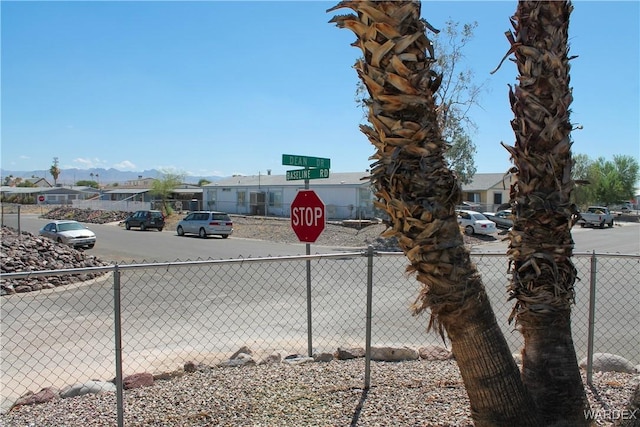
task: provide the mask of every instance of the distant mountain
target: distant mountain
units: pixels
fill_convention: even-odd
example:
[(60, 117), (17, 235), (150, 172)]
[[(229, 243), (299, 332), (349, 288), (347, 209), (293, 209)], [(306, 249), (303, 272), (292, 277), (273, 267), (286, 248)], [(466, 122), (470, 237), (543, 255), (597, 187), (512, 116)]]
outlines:
[[(102, 168), (82, 169), (73, 168), (69, 169), (62, 169), (57, 183), (71, 185), (80, 180), (90, 180), (97, 181), (101, 184), (122, 183), (141, 178), (157, 178), (162, 176), (162, 172), (155, 169), (140, 171), (142, 172), (130, 171), (121, 171), (113, 168), (107, 169)], [(35, 177), (44, 178), (53, 185), (53, 179), (48, 170), (19, 171), (15, 171), (0, 169), (1, 182), (3, 183), (6, 176), (20, 177), (26, 179)], [(204, 179), (214, 182), (227, 177), (215, 176), (185, 176), (185, 183), (197, 183), (200, 179)]]

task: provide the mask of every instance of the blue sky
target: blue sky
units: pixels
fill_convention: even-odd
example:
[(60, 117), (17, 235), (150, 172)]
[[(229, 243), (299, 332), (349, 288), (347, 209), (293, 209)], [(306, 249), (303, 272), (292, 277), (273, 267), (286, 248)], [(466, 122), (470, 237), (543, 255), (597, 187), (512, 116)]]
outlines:
[[(361, 53), (351, 45), (356, 36), (327, 22), (334, 14), (324, 12), (337, 2), (296, 1), (103, 2), (1, 2), (2, 92), (1, 167), (6, 170), (23, 171), (49, 168), (56, 156), (62, 168), (114, 168), (124, 170), (168, 169), (192, 175), (256, 175), (270, 170), (279, 175), (292, 167), (282, 165), (282, 153), (331, 158), (331, 172), (366, 171), (373, 148), (358, 128), (363, 113), (354, 101), (357, 77), (352, 65)], [(580, 56), (572, 61), (571, 84), (574, 89), (571, 122), (584, 128), (573, 132), (573, 152), (611, 160), (616, 153), (640, 158), (639, 94), (640, 2), (575, 1), (570, 28), (571, 55)], [(508, 103), (508, 84), (516, 84), (516, 66), (507, 60), (496, 74), (490, 75), (509, 47), (503, 32), (510, 28), (509, 18), (516, 9), (516, 1), (424, 1), (421, 14), (434, 26), (442, 28), (449, 18), (462, 23), (478, 21), (474, 39), (466, 51), (467, 66), (473, 70), (477, 82), (486, 85), (478, 107), (469, 112), (479, 129), (472, 137), (477, 147), (476, 165), (480, 173), (503, 173), (512, 165), (500, 141), (513, 145), (514, 137), (509, 123), (513, 116)]]

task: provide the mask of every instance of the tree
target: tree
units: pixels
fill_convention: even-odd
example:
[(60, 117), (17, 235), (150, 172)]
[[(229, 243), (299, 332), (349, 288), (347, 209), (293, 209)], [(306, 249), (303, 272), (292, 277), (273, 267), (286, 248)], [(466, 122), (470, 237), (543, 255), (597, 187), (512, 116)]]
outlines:
[(474, 84), (474, 73), (470, 68), (462, 69), (464, 58), (464, 51), (469, 41), (473, 39), (473, 34), (478, 22), (464, 24), (460, 30), (460, 23), (450, 20), (445, 23), (444, 31), (436, 34), (433, 42), (436, 61), (433, 68), (435, 72), (442, 76), (442, 80), (439, 91), (434, 94), (440, 126), (444, 138), (448, 143), (450, 147), (445, 153), (451, 169), (455, 171), (460, 183), (465, 184), (470, 183), (476, 171), (475, 160), (476, 147), (472, 140), (470, 135), (476, 132), (477, 127), (475, 123), (469, 116), (470, 109), (478, 104), (483, 85)]
[(212, 182), (204, 178), (202, 178), (198, 181), (197, 185), (200, 187), (201, 187), (210, 183)]
[(640, 178), (640, 168), (637, 160), (631, 156), (615, 155), (612, 162), (601, 157), (593, 161), (583, 154), (574, 156), (573, 176), (580, 184), (574, 192), (573, 201), (582, 208), (592, 204), (602, 204), (606, 205), (615, 204), (633, 199), (636, 190), (634, 185)]
[[(76, 186), (85, 186), (94, 188), (98, 189), (99, 187), (98, 183), (96, 181), (90, 180), (80, 180), (76, 182)], [(94, 174), (89, 174), (92, 175)]]
[(54, 156), (54, 160), (52, 165), (49, 170), (49, 171), (52, 176), (54, 180), (54, 186), (58, 185), (57, 184), (57, 180), (61, 173), (61, 171), (58, 166), (58, 158)]
[(27, 180), (18, 182), (17, 183), (18, 179), (16, 179), (16, 187), (27, 187), (31, 188), (36, 186), (35, 185), (32, 181)]
[(640, 177), (639, 172), (638, 161), (630, 156), (618, 156), (613, 157), (613, 162), (607, 161), (601, 157), (596, 160), (591, 166), (589, 176), (593, 181), (593, 194), (597, 202), (607, 205), (614, 204), (629, 200), (634, 197), (635, 190), (635, 184)]
[(433, 46), (425, 32), (431, 26), (420, 18), (420, 3), (412, 1), (353, 1), (345, 0), (328, 11), (346, 7), (358, 13), (335, 16), (332, 20), (338, 27), (351, 29), (358, 36), (354, 45), (362, 50), (363, 57), (354, 65), (369, 94), (368, 110), (370, 125), (361, 125), (361, 129), (376, 149), (370, 178), (376, 197), (375, 205), (389, 214), (389, 228), (382, 236), (395, 236), (410, 264), (406, 269), (415, 274), (422, 287), (413, 309), (416, 314), (429, 310), (432, 314), (428, 327), (448, 336), (470, 400), (474, 421), (477, 426), (499, 425), (540, 426), (532, 399), (523, 385), (519, 371), (497, 322), (476, 267), (471, 261), (457, 222), (455, 207), (461, 200), (461, 190), (455, 174), (448, 166), (445, 156), (447, 145), (442, 135), (434, 95), (442, 79), (432, 68), (435, 62)]
[(575, 154), (573, 157), (572, 178), (577, 185), (571, 195), (573, 203), (579, 207), (583, 207), (589, 205), (594, 199), (591, 183), (590, 171), (592, 163), (593, 163), (586, 154)]
[(519, 1), (512, 22), (515, 32), (507, 34), (519, 73), (519, 84), (510, 90), (509, 97), (514, 117), (511, 123), (515, 136), (515, 146), (506, 146), (515, 165), (511, 170), (517, 178), (510, 191), (510, 202), (515, 216), (514, 225), (509, 232), (509, 250), (511, 271), (510, 298), (516, 301), (510, 320), (514, 319), (524, 337), (522, 380), (533, 398), (543, 425), (585, 426), (589, 424), (585, 414), (589, 407), (579, 369), (571, 332), (571, 309), (575, 296), (574, 287), (577, 271), (571, 259), (574, 245), (570, 231), (578, 217), (570, 197), (575, 184), (572, 177), (570, 105), (573, 99), (569, 84), (568, 29), (572, 4), (568, 1)]
[[(432, 65), (432, 71), (440, 76), (441, 82), (439, 91), (433, 95), (437, 108), (438, 122), (444, 139), (448, 145), (445, 156), (451, 169), (455, 172), (460, 183), (465, 184), (470, 183), (477, 169), (475, 163), (476, 147), (472, 140), (471, 135), (478, 129), (475, 123), (469, 116), (469, 110), (474, 106), (479, 105), (479, 98), (483, 87), (474, 83), (474, 72), (470, 69), (463, 69), (464, 51), (469, 41), (473, 39), (473, 34), (478, 22), (464, 24), (460, 30), (460, 23), (450, 20), (446, 22), (444, 31), (434, 30), (435, 34), (432, 42), (432, 46), (436, 60)], [(364, 83), (359, 81), (356, 90), (356, 103), (366, 111), (370, 103)]]
[(166, 170), (162, 172), (162, 176), (158, 179), (154, 180), (151, 186), (150, 193), (161, 198), (163, 212), (168, 216), (172, 214), (172, 209), (168, 200), (170, 195), (176, 187), (177, 188), (184, 180), (185, 174), (176, 173)]

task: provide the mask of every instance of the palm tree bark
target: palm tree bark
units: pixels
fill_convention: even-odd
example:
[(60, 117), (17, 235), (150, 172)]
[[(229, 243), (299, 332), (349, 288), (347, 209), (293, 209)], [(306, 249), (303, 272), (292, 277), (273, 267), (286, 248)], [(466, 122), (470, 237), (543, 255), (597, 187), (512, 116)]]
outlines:
[(569, 1), (520, 1), (512, 21), (516, 34), (507, 33), (519, 72), (519, 83), (509, 94), (514, 117), (511, 123), (516, 138), (515, 147), (505, 146), (512, 156), (516, 181), (511, 188), (510, 202), (515, 215), (514, 226), (509, 235), (510, 243), (508, 251), (512, 276), (510, 294), (516, 301), (510, 320), (514, 318), (524, 337), (523, 364), (523, 381), (535, 400), (544, 425), (588, 425), (585, 414), (589, 407), (579, 369), (571, 332), (571, 307), (574, 301), (574, 287), (577, 273), (571, 259), (574, 245), (570, 231), (577, 218), (577, 211), (570, 201), (570, 195), (575, 185), (571, 177), (572, 167), (569, 110), (573, 95), (569, 86), (568, 27), (572, 7)]
[(360, 126), (375, 148), (370, 178), (377, 197), (376, 205), (388, 214), (390, 227), (383, 235), (396, 237), (410, 264), (406, 269), (415, 274), (422, 287), (413, 308), (416, 315), (428, 309), (431, 313), (429, 328), (435, 327), (442, 336), (448, 335), (470, 399), (472, 416), (477, 426), (539, 426), (532, 400), (523, 386), (519, 371), (497, 322), (480, 277), (465, 247), (454, 209), (461, 199), (461, 190), (452, 171), (448, 169), (444, 156), (446, 148), (438, 124), (433, 95), (441, 79), (430, 68), (434, 62), (432, 46), (425, 33), (428, 24), (420, 18), (420, 3), (411, 1), (344, 1), (328, 11), (346, 7), (358, 13), (333, 17), (331, 21), (341, 28), (348, 28), (358, 36), (354, 45), (360, 48), (364, 56), (355, 66), (370, 95), (369, 118), (371, 126)]

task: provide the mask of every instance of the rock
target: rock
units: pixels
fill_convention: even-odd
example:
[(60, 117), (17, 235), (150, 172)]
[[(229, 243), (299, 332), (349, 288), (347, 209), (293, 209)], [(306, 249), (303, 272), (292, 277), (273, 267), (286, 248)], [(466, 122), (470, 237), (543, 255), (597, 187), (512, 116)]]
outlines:
[(413, 349), (406, 347), (399, 348), (387, 347), (371, 347), (371, 360), (380, 361), (395, 362), (411, 360), (419, 360), (419, 355), (417, 351)]
[(92, 380), (84, 383), (80, 383), (72, 386), (68, 386), (64, 388), (60, 391), (60, 397), (65, 398), (80, 396), (87, 394), (97, 394), (103, 392), (116, 392), (116, 386), (113, 382), (97, 381)]
[(331, 353), (322, 353), (314, 355), (314, 361), (317, 362), (329, 362), (333, 360), (334, 360), (334, 355)]
[[(6, 227), (2, 227), (2, 252), (1, 273), (9, 273), (33, 271), (82, 268), (105, 266), (110, 264), (100, 260), (94, 256), (58, 243), (51, 240), (25, 232), (20, 235), (13, 229)], [(101, 276), (104, 272), (84, 273), (76, 275), (66, 275), (46, 277), (34, 277), (19, 279), (7, 279), (3, 276), (0, 280), (0, 295), (8, 295), (35, 291), (43, 289), (50, 289), (60, 286)]]
[(185, 372), (192, 373), (196, 371), (196, 365), (193, 361), (189, 361), (185, 363), (183, 368)]
[(346, 349), (338, 348), (336, 354), (336, 358), (339, 360), (346, 360), (363, 357), (365, 356), (365, 348), (356, 348)]
[(284, 363), (292, 365), (297, 365), (315, 362), (313, 357), (304, 356), (300, 355), (293, 355), (293, 358), (292, 356), (288, 356), (283, 360), (283, 364)]
[(448, 360), (453, 358), (452, 352), (443, 347), (435, 345), (429, 345), (418, 348), (418, 353), (421, 359), (432, 361), (441, 360)]
[[(593, 371), (610, 372), (634, 373), (636, 369), (630, 361), (620, 356), (609, 353), (594, 353), (593, 358)], [(587, 366), (587, 358), (583, 358), (578, 365), (585, 370)]]
[(56, 399), (60, 397), (60, 393), (58, 389), (54, 387), (48, 387), (42, 389), (37, 393), (29, 392), (22, 396), (12, 405), (11, 410), (20, 406), (27, 405), (32, 405), (44, 403)]
[(136, 373), (123, 378), (123, 385), (125, 390), (138, 388), (153, 385), (154, 381), (153, 375), (149, 373)]
[(228, 360), (228, 361), (221, 362), (216, 366), (223, 367), (237, 367), (257, 365), (255, 361), (251, 355), (246, 353), (236, 353), (234, 358)]
[(278, 364), (281, 362), (282, 358), (280, 353), (276, 352), (275, 352), (271, 354), (262, 359), (258, 364), (261, 365), (269, 365)]
[(230, 358), (231, 359), (236, 359), (241, 354), (252, 355), (253, 353), (247, 346), (243, 346), (233, 354)]

